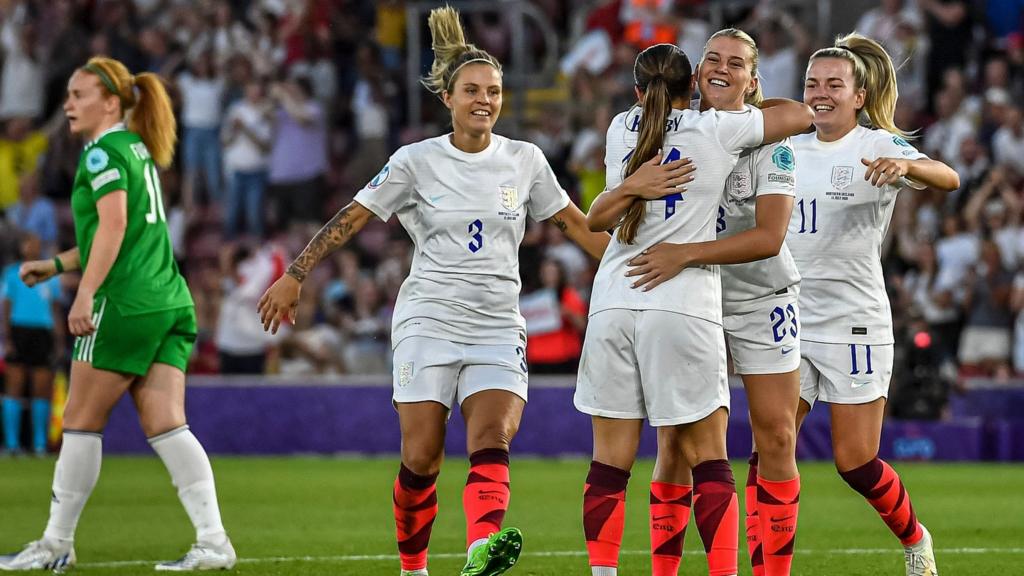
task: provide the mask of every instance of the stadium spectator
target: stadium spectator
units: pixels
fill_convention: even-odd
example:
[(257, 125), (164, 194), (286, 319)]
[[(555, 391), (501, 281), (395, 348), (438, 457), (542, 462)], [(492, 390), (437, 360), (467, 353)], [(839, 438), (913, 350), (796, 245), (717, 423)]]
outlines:
[(996, 162), (1010, 167), (1018, 174), (1024, 176), (1024, 116), (1019, 105), (1009, 106), (1001, 127), (996, 132), (993, 138), (993, 149)]
[(769, 1), (761, 0), (757, 5), (746, 22), (737, 27), (746, 30), (756, 38), (759, 50), (759, 60), (758, 67), (761, 90), (766, 98), (777, 97), (800, 99), (800, 93), (798, 88), (801, 83), (805, 59), (810, 51), (812, 38), (802, 24), (786, 11), (778, 9)]
[(225, 115), (221, 136), (224, 148), (224, 162), (227, 179), (227, 193), (224, 204), (225, 236), (230, 241), (239, 231), (239, 220), (244, 218), (246, 232), (257, 240), (263, 236), (265, 190), (267, 185), (267, 173), (273, 133), (272, 110), (263, 81), (254, 78), (245, 87), (245, 98), (231, 105)]
[(39, 456), (46, 451), (49, 428), (54, 362), (63, 360), (65, 335), (60, 280), (55, 277), (31, 287), (25, 285), (17, 273), (22, 262), (45, 257), (40, 239), (31, 233), (22, 233), (20, 241), (20, 258), (4, 268), (0, 296), (3, 300), (2, 333), (6, 349), (6, 363), (4, 375), (5, 395), (3, 400), (4, 448), (9, 454), (20, 451), (22, 403), (26, 382), (29, 386), (31, 424), (31, 450)]
[(0, 119), (23, 117), (30, 121), (42, 116), (44, 112), (43, 107), (45, 103), (44, 90), (46, 63), (41, 60), (41, 48), (38, 42), (36, 25), (29, 15), (29, 6), (27, 2), (6, 2), (0, 12), (0, 45), (3, 55), (2, 73), (0, 73)]
[(218, 351), (220, 372), (227, 374), (264, 374), (266, 367), (268, 351), (280, 338), (266, 333), (262, 328), (257, 315), (253, 314), (260, 295), (281, 272), (280, 257), (276, 258), (271, 250), (252, 250), (245, 246), (227, 247), (223, 255), (222, 262), (226, 268), (224, 276), (223, 296), (220, 303), (215, 342)]
[(31, 234), (36, 238), (40, 245), (40, 256), (48, 257), (55, 253), (58, 246), (58, 223), (56, 210), (53, 202), (48, 198), (40, 196), (38, 171), (33, 171), (23, 176), (20, 183), (20, 193), (19, 200), (7, 210), (7, 219), (12, 226)]
[(998, 246), (994, 241), (984, 241), (981, 245), (980, 260), (965, 278), (964, 308), (966, 315), (965, 327), (960, 345), (959, 358), (961, 364), (980, 368), (985, 373), (1003, 379), (1008, 378), (1011, 353), (1011, 336), (1012, 316), (1010, 310), (1010, 295), (1014, 276), (1003, 268)]
[(49, 136), (46, 130), (33, 130), (30, 118), (18, 117), (6, 120), (3, 137), (0, 137), (0, 210), (5, 210), (17, 201), (22, 178), (36, 170), (47, 148)]
[(565, 267), (556, 260), (547, 257), (541, 262), (539, 272), (540, 285), (538, 289), (522, 295), (520, 299), (521, 311), (527, 323), (527, 358), (531, 371), (535, 373), (553, 373), (576, 374), (587, 321), (587, 306), (577, 290), (570, 285)]
[(320, 219), (326, 173), (328, 169), (327, 128), (324, 122), (324, 109), (313, 97), (312, 86), (308, 78), (300, 77), (285, 82), (272, 84), (270, 94), (275, 106), (273, 114), (275, 130), (269, 163), (269, 191), (276, 230), (301, 228), (303, 224), (315, 223)]
[(218, 75), (211, 52), (203, 51), (190, 61), (188, 70), (176, 77), (182, 100), (181, 121), (185, 204), (189, 209), (199, 205), (196, 189), (201, 173), (204, 177), (206, 203), (219, 203), (221, 199), (221, 148), (219, 136), (225, 87), (224, 79)]

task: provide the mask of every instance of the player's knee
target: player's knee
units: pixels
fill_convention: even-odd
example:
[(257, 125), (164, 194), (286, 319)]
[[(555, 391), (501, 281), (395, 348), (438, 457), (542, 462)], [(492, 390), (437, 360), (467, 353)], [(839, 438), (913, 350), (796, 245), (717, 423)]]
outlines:
[(838, 473), (842, 474), (860, 467), (874, 459), (877, 451), (864, 446), (848, 445), (838, 445), (833, 447), (834, 453), (834, 463)]
[(508, 451), (514, 437), (518, 430), (516, 423), (503, 420), (483, 424), (468, 432), (467, 446), (470, 453), (483, 449), (497, 448)]
[(402, 450), (402, 462), (406, 467), (417, 475), (426, 476), (434, 475), (439, 473), (443, 462), (443, 449), (439, 451), (427, 449), (415, 450)]
[(146, 437), (151, 438), (175, 429), (179, 428), (187, 423), (183, 415), (177, 414), (173, 411), (167, 410), (156, 411), (150, 410), (140, 414), (140, 425)]
[(796, 435), (793, 421), (787, 419), (770, 423), (760, 428), (755, 435), (758, 453), (764, 458), (771, 459), (787, 457), (794, 452)]

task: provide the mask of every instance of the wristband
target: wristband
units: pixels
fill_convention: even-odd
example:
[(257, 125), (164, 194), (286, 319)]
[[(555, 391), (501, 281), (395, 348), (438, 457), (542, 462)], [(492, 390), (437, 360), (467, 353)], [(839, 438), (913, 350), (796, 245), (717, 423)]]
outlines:
[(53, 260), (57, 273), (59, 274), (63, 273), (65, 270), (63, 265), (58, 255), (53, 258)]

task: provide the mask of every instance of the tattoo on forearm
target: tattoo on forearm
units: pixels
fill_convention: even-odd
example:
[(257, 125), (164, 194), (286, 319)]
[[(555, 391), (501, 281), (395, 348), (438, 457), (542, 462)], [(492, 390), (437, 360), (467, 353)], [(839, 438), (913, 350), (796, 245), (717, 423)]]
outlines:
[(301, 253), (291, 264), (286, 272), (301, 283), (324, 256), (344, 245), (352, 236), (354, 227), (351, 214), (352, 204), (348, 204), (343, 208), (325, 225), (321, 228)]
[(567, 231), (568, 226), (566, 222), (562, 219), (557, 216), (553, 216), (551, 219), (551, 222), (564, 233)]

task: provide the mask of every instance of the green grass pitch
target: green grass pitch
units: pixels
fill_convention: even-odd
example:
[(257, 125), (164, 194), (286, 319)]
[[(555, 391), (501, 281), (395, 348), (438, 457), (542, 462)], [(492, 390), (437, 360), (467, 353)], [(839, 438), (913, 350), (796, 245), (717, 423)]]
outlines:
[[(224, 519), (241, 559), (234, 572), (247, 575), (397, 575), (398, 565), (391, 513), (391, 490), (398, 459), (240, 458), (216, 457), (214, 462)], [(943, 574), (1022, 574), (1024, 559), (1024, 466), (985, 464), (895, 464), (908, 486), (919, 516), (934, 534), (940, 570)], [(151, 562), (176, 558), (191, 544), (192, 531), (161, 463), (154, 457), (106, 457), (99, 485), (88, 505), (79, 526), (76, 548), (80, 564), (76, 572), (106, 576), (152, 573)], [(829, 463), (802, 463), (803, 488), (794, 575), (903, 575), (902, 549), (868, 505), (842, 483)], [(505, 525), (521, 527), (525, 535), (524, 556), (510, 575), (588, 575), (580, 516), (582, 486), (588, 464), (584, 459), (543, 460), (513, 459), (513, 497)], [(0, 551), (9, 552), (42, 533), (48, 508), (53, 459), (0, 459)], [(467, 471), (464, 459), (453, 457), (445, 466), (439, 481), (440, 514), (433, 529), (430, 570), (433, 575), (455, 575), (463, 563), (464, 531), (460, 495)], [(635, 467), (629, 495), (620, 574), (649, 574), (647, 504), (651, 461), (642, 461)], [(691, 522), (680, 575), (707, 574), (702, 547)], [(733, 462), (741, 496), (746, 463)], [(741, 539), (740, 574), (749, 574)]]

